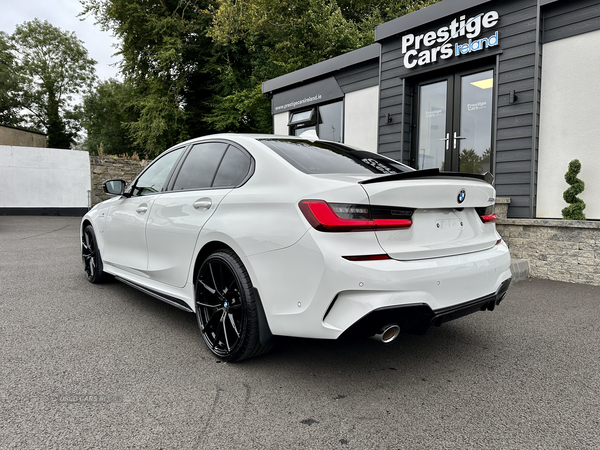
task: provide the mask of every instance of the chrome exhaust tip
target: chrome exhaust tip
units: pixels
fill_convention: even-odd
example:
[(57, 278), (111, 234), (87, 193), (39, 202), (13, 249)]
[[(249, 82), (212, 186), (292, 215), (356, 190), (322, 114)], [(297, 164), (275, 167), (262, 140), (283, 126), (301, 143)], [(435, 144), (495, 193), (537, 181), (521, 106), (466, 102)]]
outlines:
[(396, 324), (391, 324), (384, 327), (376, 334), (370, 337), (370, 338), (386, 344), (390, 343), (396, 339), (400, 333), (400, 326)]

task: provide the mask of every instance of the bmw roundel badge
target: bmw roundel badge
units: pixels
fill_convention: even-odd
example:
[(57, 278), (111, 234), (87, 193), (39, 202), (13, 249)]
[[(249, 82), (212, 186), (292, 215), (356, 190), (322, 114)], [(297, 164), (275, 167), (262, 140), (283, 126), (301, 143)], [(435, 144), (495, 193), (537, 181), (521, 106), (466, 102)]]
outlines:
[(466, 197), (466, 193), (465, 189), (461, 189), (459, 192), (457, 199), (457, 200), (459, 204), (463, 203)]

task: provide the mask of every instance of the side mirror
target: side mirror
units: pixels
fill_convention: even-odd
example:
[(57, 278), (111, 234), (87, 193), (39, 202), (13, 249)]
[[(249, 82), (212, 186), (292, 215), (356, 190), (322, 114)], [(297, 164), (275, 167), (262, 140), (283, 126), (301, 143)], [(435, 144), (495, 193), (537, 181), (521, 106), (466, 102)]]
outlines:
[(119, 179), (113, 179), (115, 180), (110, 180), (103, 182), (103, 188), (104, 192), (110, 195), (123, 195), (125, 190), (126, 184), (125, 180)]

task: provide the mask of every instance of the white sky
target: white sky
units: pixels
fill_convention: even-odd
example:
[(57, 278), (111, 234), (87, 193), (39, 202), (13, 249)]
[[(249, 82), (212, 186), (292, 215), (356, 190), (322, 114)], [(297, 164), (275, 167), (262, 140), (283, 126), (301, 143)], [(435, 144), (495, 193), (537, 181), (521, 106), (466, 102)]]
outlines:
[(10, 34), (14, 32), (16, 25), (36, 18), (47, 21), (63, 30), (75, 32), (77, 38), (83, 41), (91, 58), (97, 61), (96, 74), (102, 80), (110, 78), (120, 78), (117, 68), (110, 65), (118, 61), (117, 57), (112, 56), (116, 51), (113, 45), (118, 41), (108, 32), (103, 32), (98, 25), (94, 25), (95, 17), (89, 16), (83, 22), (76, 16), (84, 9), (78, 0), (0, 0), (0, 30)]

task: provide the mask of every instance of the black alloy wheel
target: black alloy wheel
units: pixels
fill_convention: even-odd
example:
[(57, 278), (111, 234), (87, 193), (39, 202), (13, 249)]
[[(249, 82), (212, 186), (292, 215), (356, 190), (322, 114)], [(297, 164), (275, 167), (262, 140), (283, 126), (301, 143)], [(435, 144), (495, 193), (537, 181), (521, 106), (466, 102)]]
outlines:
[(87, 280), (93, 283), (100, 283), (104, 277), (103, 266), (94, 231), (92, 225), (85, 226), (82, 236), (82, 260)]
[(213, 253), (205, 260), (200, 268), (196, 282), (196, 311), (198, 323), (204, 340), (210, 351), (224, 361), (237, 362), (257, 355), (271, 349), (260, 344), (256, 303), (252, 291), (252, 285), (248, 274), (240, 260), (234, 252), (227, 250), (221, 250)]

